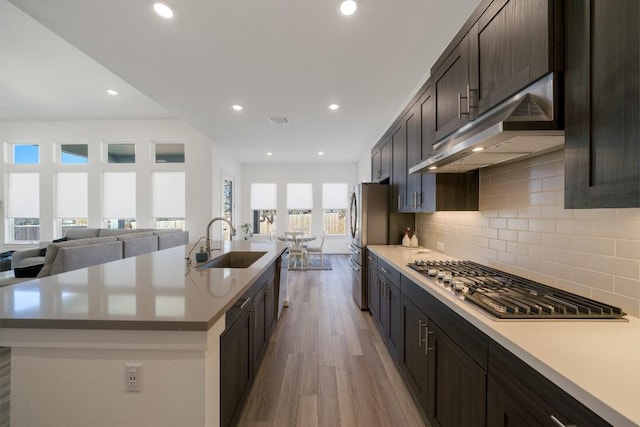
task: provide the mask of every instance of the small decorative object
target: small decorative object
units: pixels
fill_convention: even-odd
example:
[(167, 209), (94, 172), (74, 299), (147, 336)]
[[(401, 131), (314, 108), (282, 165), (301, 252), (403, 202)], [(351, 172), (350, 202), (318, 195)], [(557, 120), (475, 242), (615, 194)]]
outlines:
[(405, 234), (402, 240), (402, 246), (409, 247), (411, 246), (410, 229), (411, 228), (407, 228), (405, 231)]
[(241, 225), (242, 230), (244, 234), (244, 239), (247, 240), (253, 235), (253, 225), (250, 223), (245, 223)]
[(200, 251), (196, 253), (196, 261), (198, 262), (202, 262), (207, 261), (208, 257), (208, 253), (206, 251), (204, 246), (200, 246)]
[(417, 248), (419, 245), (417, 237), (415, 233), (414, 232), (410, 240), (410, 246), (414, 248)]

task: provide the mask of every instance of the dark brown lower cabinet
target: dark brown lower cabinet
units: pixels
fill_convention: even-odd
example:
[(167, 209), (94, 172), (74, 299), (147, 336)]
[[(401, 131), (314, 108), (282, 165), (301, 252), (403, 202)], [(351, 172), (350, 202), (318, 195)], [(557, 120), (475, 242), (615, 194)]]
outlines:
[(368, 250), (367, 259), (367, 291), (368, 307), (372, 317), (375, 319), (379, 319), (380, 291), (380, 287), (377, 269), (377, 257)]
[(240, 405), (249, 389), (252, 378), (252, 364), (251, 351), (253, 335), (254, 312), (252, 306), (249, 302), (242, 310), (234, 324), (225, 331), (221, 338), (221, 367), (220, 371), (221, 381), (221, 426), (229, 426), (239, 410)]
[(484, 426), (486, 414), (486, 372), (439, 328), (431, 322), (429, 328), (429, 349), (428, 419), (432, 426)]
[(220, 361), (221, 399), (220, 403), (221, 417), (221, 425), (225, 427), (236, 423), (260, 364), (264, 356), (270, 338), (275, 328), (277, 308), (277, 279), (280, 266), (279, 261), (269, 268), (226, 314), (227, 327), (220, 339), (221, 352)]
[(397, 360), (399, 352), (401, 330), (400, 329), (400, 290), (396, 285), (383, 275), (380, 275), (380, 325), (385, 339), (385, 343), (394, 360)]
[(428, 358), (428, 345), (427, 341), (428, 333), (428, 317), (408, 298), (402, 294), (401, 299), (402, 342), (399, 356), (400, 368), (406, 383), (410, 389), (424, 417), (426, 417), (427, 410), (428, 384), (428, 366), (427, 362)]
[(507, 427), (511, 426), (526, 427), (542, 427), (542, 424), (535, 419), (522, 405), (503, 389), (500, 385), (489, 377), (487, 392), (487, 405), (489, 409), (487, 413), (487, 426), (496, 427)]

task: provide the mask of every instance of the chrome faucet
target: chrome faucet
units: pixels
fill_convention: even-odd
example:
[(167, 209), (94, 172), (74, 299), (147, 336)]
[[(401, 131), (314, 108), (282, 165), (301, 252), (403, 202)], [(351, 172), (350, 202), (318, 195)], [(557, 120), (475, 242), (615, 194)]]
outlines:
[(219, 221), (223, 221), (227, 223), (229, 225), (230, 229), (230, 233), (231, 241), (234, 235), (236, 235), (236, 231), (231, 222), (227, 219), (223, 217), (216, 217), (211, 220), (207, 226), (206, 231), (206, 246), (207, 254), (210, 254), (211, 252), (210, 236), (211, 226), (214, 222)]

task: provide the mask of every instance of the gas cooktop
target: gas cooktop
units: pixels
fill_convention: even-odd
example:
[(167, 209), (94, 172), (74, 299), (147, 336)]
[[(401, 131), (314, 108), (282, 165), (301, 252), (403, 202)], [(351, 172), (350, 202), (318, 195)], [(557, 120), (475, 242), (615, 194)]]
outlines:
[(626, 314), (619, 308), (517, 276), (494, 269), (469, 261), (429, 261), (417, 260), (407, 266), (425, 275), (435, 278), (438, 282), (471, 303), (500, 319), (622, 319)]

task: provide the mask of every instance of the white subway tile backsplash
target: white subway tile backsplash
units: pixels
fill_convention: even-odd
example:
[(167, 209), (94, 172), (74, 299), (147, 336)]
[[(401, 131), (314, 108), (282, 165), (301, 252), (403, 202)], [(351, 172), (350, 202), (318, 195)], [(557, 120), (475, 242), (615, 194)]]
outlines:
[(417, 215), (417, 230), (422, 244), (435, 250), (436, 241), (444, 241), (447, 254), (459, 258), (467, 258), (562, 289), (619, 306), (631, 315), (640, 317), (640, 208), (626, 209), (590, 209), (580, 210), (564, 209), (564, 172), (563, 149), (554, 152), (516, 162), (498, 165), (481, 170), (480, 201), (480, 212), (444, 212)]
[(573, 250), (596, 254), (613, 256), (615, 251), (615, 241), (612, 239), (590, 237), (576, 236), (573, 239)]
[(640, 255), (640, 240), (615, 240), (615, 256), (625, 258), (633, 259), (637, 259)]

